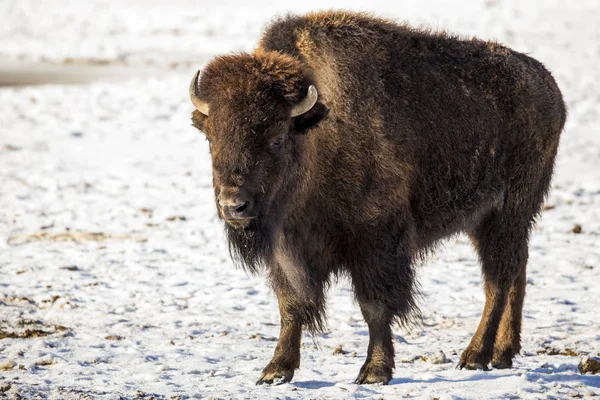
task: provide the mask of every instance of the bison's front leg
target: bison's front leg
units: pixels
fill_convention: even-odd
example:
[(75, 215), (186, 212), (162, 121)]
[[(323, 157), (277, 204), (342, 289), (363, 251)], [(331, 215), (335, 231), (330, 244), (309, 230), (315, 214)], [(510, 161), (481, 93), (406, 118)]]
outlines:
[(391, 380), (394, 367), (395, 369), (394, 356), (394, 350), (392, 336), (391, 324), (393, 318), (388, 308), (384, 304), (374, 301), (359, 301), (361, 310), (368, 327), (369, 333), (369, 340), (368, 351), (366, 360), (361, 369), (355, 383), (360, 384), (381, 383), (386, 384)]
[(414, 298), (415, 288), (415, 280), (411, 257), (407, 255), (412, 253), (412, 229), (410, 226), (399, 232), (394, 230), (390, 232), (390, 240), (371, 243), (372, 247), (370, 253), (372, 258), (366, 258), (362, 264), (369, 268), (353, 268), (351, 271), (354, 290), (364, 318), (368, 326), (369, 340), (367, 358), (356, 380), (356, 384), (375, 383), (387, 384), (391, 380), (393, 371), (395, 367), (393, 338), (391, 326), (396, 320), (406, 321), (416, 309)]
[(265, 383), (270, 384), (275, 383), (277, 384), (291, 381), (293, 377), (295, 369), (299, 368), (300, 362), (300, 350), (302, 329), (302, 325), (298, 318), (294, 318), (294, 302), (291, 296), (284, 292), (277, 292), (281, 321), (280, 336), (272, 359), (264, 369), (256, 384), (261, 384)]

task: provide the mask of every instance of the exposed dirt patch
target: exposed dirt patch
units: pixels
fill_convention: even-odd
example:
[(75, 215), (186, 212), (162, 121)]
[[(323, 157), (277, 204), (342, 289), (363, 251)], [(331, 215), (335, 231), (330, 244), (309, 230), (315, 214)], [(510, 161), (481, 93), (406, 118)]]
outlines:
[(264, 335), (260, 333), (256, 333), (251, 335), (247, 338), (252, 339), (260, 339), (268, 341), (275, 341), (278, 339), (272, 336)]
[(574, 357), (579, 356), (579, 353), (573, 349), (569, 348), (565, 348), (564, 350), (560, 350), (556, 348), (548, 346), (543, 349), (537, 351), (537, 354), (557, 355), (572, 356)]
[(74, 265), (69, 265), (71, 266), (63, 266), (58, 268), (61, 269), (71, 271), (79, 271), (79, 270), (78, 266)]
[(98, 232), (88, 232), (76, 230), (66, 230), (62, 232), (45, 232), (47, 231), (22, 234), (12, 236), (7, 239), (7, 244), (12, 245), (19, 245), (32, 242), (41, 241), (68, 242), (81, 242), (96, 241), (119, 240), (131, 239), (140, 240), (144, 239), (134, 234), (121, 234)]
[(159, 67), (152, 65), (133, 65), (111, 59), (86, 59), (66, 58), (61, 62), (45, 62), (9, 63), (3, 62), (0, 66), (0, 86), (26, 86), (48, 84), (79, 84), (102, 80), (116, 80), (134, 77), (155, 75), (159, 73)]
[(590, 372), (593, 374), (596, 374), (600, 372), (600, 358), (592, 357), (586, 357), (579, 363), (578, 368), (581, 373), (585, 373)]
[(20, 320), (15, 324), (11, 324), (6, 321), (0, 321), (0, 339), (27, 339), (54, 335), (61, 336), (66, 336), (72, 333), (71, 329), (61, 325), (43, 323), (45, 322), (38, 320), (31, 320), (23, 319), (25, 320)]
[[(11, 370), (17, 365), (16, 362), (15, 362), (11, 360), (6, 360), (8, 361), (1, 362), (0, 365), (0, 371), (7, 371)], [(0, 391), (1, 392), (2, 392), (1, 388)]]

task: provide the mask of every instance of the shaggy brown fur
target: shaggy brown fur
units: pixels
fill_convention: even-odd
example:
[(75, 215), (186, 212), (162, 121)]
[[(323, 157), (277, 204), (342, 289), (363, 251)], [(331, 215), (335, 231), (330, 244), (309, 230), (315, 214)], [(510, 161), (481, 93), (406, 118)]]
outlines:
[[(536, 60), (495, 43), (461, 39), (447, 34), (418, 30), (365, 14), (326, 12), (283, 18), (274, 22), (266, 31), (255, 52), (222, 56), (211, 61), (201, 75), (198, 91), (211, 108), (208, 117), (195, 110), (192, 121), (210, 139), (215, 193), (220, 216), (224, 218), (233, 255), (252, 273), (265, 265), (281, 311), (281, 335), (274, 355), (258, 382), (290, 381), (300, 362), (301, 330), (317, 331), (324, 326), (325, 290), (333, 275), (349, 275), (370, 335), (367, 357), (356, 382), (361, 383), (389, 382), (395, 364), (391, 323), (404, 322), (416, 311), (414, 260), (444, 238), (461, 231), (469, 234), (480, 256), (485, 284), (486, 303), (481, 322), (459, 365), (466, 368), (509, 367), (519, 350), (529, 233), (547, 193), (566, 112), (560, 91), (550, 73)], [(291, 119), (292, 106), (305, 97), (310, 84), (317, 87), (320, 99), (309, 112)]]

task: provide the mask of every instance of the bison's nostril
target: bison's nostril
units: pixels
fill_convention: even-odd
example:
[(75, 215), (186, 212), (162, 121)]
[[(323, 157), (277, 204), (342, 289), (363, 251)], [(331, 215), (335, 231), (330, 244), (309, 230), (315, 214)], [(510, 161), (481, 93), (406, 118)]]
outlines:
[(219, 206), (222, 212), (225, 219), (235, 220), (240, 219), (244, 219), (253, 218), (250, 214), (252, 208), (252, 204), (251, 199), (247, 201), (234, 202), (230, 205), (225, 205), (219, 201)]
[(249, 202), (247, 201), (242, 204), (238, 206), (235, 208), (235, 212), (240, 213), (241, 213), (248, 208)]

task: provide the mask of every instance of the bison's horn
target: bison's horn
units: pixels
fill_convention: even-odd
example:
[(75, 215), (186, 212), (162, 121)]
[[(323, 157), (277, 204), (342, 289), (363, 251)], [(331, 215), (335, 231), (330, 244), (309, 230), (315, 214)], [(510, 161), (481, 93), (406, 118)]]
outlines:
[(310, 110), (316, 103), (318, 98), (318, 94), (317, 90), (313, 84), (308, 89), (307, 96), (293, 107), (291, 111), (291, 117), (295, 117), (303, 114)]
[(198, 79), (200, 71), (197, 71), (192, 80), (190, 84), (189, 91), (191, 101), (195, 108), (201, 113), (208, 116), (209, 112), (209, 107), (208, 103), (200, 99), (199, 95), (198, 84)]

